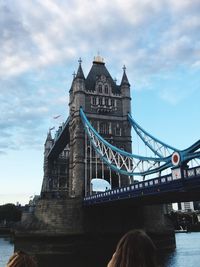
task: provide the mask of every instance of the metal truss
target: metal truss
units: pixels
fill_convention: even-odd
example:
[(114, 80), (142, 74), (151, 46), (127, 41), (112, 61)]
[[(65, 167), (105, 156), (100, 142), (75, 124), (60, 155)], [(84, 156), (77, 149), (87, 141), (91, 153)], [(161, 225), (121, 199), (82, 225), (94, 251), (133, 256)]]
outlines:
[[(200, 140), (195, 143), (191, 146), (184, 150), (179, 150), (173, 147), (168, 145), (154, 137), (148, 133), (134, 121), (130, 115), (128, 115), (129, 120), (137, 133), (145, 144), (157, 156), (153, 157), (147, 157), (134, 154), (127, 152), (116, 147), (111, 144), (102, 137), (93, 127), (88, 120), (82, 108), (80, 108), (80, 114), (85, 130), (92, 145), (94, 149), (101, 159), (112, 169), (120, 174), (124, 174), (130, 176), (144, 176), (149, 175), (155, 173), (159, 173), (161, 176), (161, 172), (165, 169), (186, 164), (191, 160), (200, 158)], [(179, 161), (175, 164), (173, 158), (174, 154), (176, 159), (178, 153)]]
[(139, 175), (137, 176), (143, 176), (154, 173), (159, 172), (171, 166), (171, 157), (145, 157), (129, 153), (114, 146), (101, 137), (98, 133), (93, 127), (88, 120), (82, 109), (80, 109), (80, 114), (85, 130), (92, 145), (96, 152), (99, 156), (110, 168), (119, 173), (131, 176)]
[(166, 157), (170, 155), (175, 151), (179, 152), (179, 150), (165, 143), (154, 137), (145, 130), (132, 118), (130, 114), (128, 114), (128, 118), (130, 123), (134, 129), (135, 131), (144, 143), (147, 147), (148, 146), (151, 151), (157, 156), (161, 158)]

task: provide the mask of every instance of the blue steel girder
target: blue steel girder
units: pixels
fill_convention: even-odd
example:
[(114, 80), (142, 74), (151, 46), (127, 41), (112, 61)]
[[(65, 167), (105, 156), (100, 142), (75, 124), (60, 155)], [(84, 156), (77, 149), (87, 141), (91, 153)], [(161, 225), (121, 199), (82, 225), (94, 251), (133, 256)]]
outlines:
[(193, 152), (199, 149), (200, 147), (200, 140), (199, 140), (192, 145), (186, 149), (181, 152), (185, 154)]
[(196, 158), (196, 159), (199, 158), (200, 158), (200, 151), (197, 152), (189, 153), (188, 152), (186, 153), (183, 152), (182, 154), (182, 158), (181, 162), (184, 163)]
[[(85, 130), (90, 140), (92, 145), (96, 152), (99, 156), (110, 168), (119, 173), (131, 176), (137, 175), (144, 176), (151, 174), (160, 172), (168, 168), (173, 167), (172, 160), (172, 156), (174, 152), (180, 154), (180, 159), (179, 166), (195, 158), (200, 158), (200, 151), (193, 153), (200, 148), (200, 140), (188, 148), (184, 150), (179, 150), (169, 145), (168, 145), (154, 137), (137, 124), (131, 117), (132, 116), (128, 115), (129, 120), (133, 126), (138, 134), (142, 139), (145, 144), (156, 154), (156, 157), (147, 157), (134, 154), (127, 152), (116, 147), (111, 144), (102, 137), (93, 127), (88, 120), (82, 108), (80, 108), (80, 116), (84, 125)], [(168, 150), (169, 154), (168, 156), (164, 156), (152, 147), (151, 142), (148, 142), (142, 134), (146, 135), (149, 138), (161, 146)], [(144, 168), (145, 163), (148, 166), (145, 170)], [(137, 168), (140, 171), (136, 171)]]
[[(152, 135), (145, 130), (132, 118), (130, 114), (128, 114), (128, 118), (130, 123), (134, 129), (135, 131), (144, 143), (144, 144), (148, 146), (151, 151), (157, 156), (162, 158), (164, 156), (161, 149), (164, 149), (168, 154), (169, 156), (172, 152), (177, 151), (181, 151), (163, 142)], [(157, 149), (155, 147), (156, 145)]]
[[(174, 153), (172, 152), (177, 152), (180, 154), (181, 160), (181, 164), (183, 164), (195, 158), (199, 158), (199, 153), (193, 153), (200, 148), (200, 140), (199, 140), (189, 147), (183, 150), (180, 150), (169, 145), (161, 141), (155, 137), (150, 134), (145, 130), (132, 118), (130, 114), (128, 114), (128, 117), (129, 121), (138, 135), (145, 144), (146, 145), (157, 155), (157, 156), (162, 157), (164, 156), (160, 153), (158, 151), (162, 147), (171, 154), (168, 155), (172, 155)], [(152, 144), (150, 143), (153, 141), (155, 145), (156, 143), (158, 149), (156, 150)]]
[(93, 127), (88, 120), (82, 108), (80, 108), (80, 115), (86, 132), (92, 145), (96, 152), (99, 156), (110, 168), (119, 173), (131, 176), (140, 175), (144, 176), (150, 174), (160, 172), (163, 170), (172, 166), (171, 158), (170, 156), (166, 157), (147, 157), (129, 153), (114, 146), (105, 140)]

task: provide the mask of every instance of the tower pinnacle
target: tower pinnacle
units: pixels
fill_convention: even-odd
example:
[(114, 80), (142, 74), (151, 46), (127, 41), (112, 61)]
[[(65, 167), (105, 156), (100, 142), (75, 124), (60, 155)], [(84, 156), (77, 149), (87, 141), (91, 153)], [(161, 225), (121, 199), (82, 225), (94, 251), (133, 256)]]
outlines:
[(94, 59), (93, 63), (105, 64), (104, 59), (104, 58), (99, 55), (99, 52), (98, 55), (94, 57)]
[(126, 69), (125, 64), (122, 69), (123, 69), (123, 77), (122, 75), (121, 85), (126, 85), (130, 86), (130, 84), (127, 77), (126, 73)]
[(77, 71), (76, 78), (85, 79), (81, 64), (82, 62), (81, 58), (79, 58), (78, 63), (79, 61), (79, 66)]

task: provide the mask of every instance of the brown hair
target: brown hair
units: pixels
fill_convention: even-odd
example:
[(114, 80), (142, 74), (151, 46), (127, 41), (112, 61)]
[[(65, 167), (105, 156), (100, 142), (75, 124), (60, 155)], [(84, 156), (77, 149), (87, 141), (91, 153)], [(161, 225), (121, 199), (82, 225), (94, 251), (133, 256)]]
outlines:
[(127, 233), (122, 237), (118, 243), (116, 250), (116, 251), (113, 256), (113, 257), (108, 265), (110, 267), (155, 267), (157, 266), (156, 261), (156, 250), (155, 246), (149, 236), (142, 230), (134, 230)]
[(7, 264), (7, 267), (37, 267), (37, 264), (34, 258), (26, 253), (21, 251), (17, 252), (15, 252), (10, 258)]

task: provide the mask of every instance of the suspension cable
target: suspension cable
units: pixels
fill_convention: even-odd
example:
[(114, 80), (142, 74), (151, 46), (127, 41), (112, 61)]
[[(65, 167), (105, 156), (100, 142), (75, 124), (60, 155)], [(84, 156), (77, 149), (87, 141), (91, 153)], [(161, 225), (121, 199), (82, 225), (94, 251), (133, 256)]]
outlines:
[(90, 165), (90, 180), (89, 187), (90, 195), (91, 193), (91, 187), (92, 173), (92, 149), (91, 140), (90, 143), (90, 148), (89, 146), (90, 150), (90, 163), (89, 161)]
[(97, 153), (95, 153), (96, 157), (96, 165), (95, 163), (96, 169), (96, 177), (94, 178), (98, 178), (98, 171), (97, 167), (98, 169), (97, 160)]
[(109, 166), (109, 175), (110, 173), (109, 177), (111, 188), (112, 190), (112, 177), (111, 168)]
[(102, 160), (102, 179), (104, 179), (104, 162)]
[(87, 135), (85, 132), (85, 197), (87, 194)]

